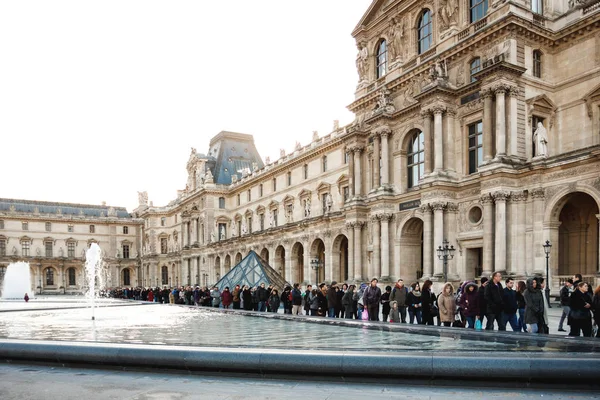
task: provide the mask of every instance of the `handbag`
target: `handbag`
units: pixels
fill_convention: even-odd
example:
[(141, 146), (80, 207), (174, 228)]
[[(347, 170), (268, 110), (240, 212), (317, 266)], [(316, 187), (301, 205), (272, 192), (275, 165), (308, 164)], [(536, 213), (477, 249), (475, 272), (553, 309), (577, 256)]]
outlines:
[(433, 303), (430, 307), (430, 313), (432, 317), (439, 317), (439, 308), (434, 304)]
[(460, 328), (464, 327), (464, 326), (458, 315), (459, 314), (455, 315), (455, 319), (452, 324), (452, 327), (460, 327)]
[(369, 320), (368, 312), (366, 308), (362, 311), (361, 318), (363, 320)]
[(475, 325), (475, 330), (482, 330), (482, 325), (481, 320), (476, 320)]

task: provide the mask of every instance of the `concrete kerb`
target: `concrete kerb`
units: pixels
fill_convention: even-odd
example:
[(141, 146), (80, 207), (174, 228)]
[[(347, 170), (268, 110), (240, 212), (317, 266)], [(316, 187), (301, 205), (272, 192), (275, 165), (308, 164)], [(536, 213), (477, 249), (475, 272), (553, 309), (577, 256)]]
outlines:
[(288, 350), (232, 348), (206, 348), (200, 347), (39, 341), (11, 340), (0, 340), (0, 357), (5, 360), (16, 361), (29, 361), (68, 364), (86, 364), (127, 368), (134, 367), (196, 371), (206, 370), (269, 374), (303, 374), (317, 376), (360, 376), (390, 378), (410, 377), (424, 379), (436, 379), (459, 378), (463, 380), (508, 379), (516, 381), (548, 381), (565, 379), (587, 381), (596, 379), (600, 364), (600, 357), (592, 354), (567, 357), (560, 355), (523, 353), (518, 356), (484, 352), (446, 353), (406, 352), (400, 353), (309, 351), (300, 352)]

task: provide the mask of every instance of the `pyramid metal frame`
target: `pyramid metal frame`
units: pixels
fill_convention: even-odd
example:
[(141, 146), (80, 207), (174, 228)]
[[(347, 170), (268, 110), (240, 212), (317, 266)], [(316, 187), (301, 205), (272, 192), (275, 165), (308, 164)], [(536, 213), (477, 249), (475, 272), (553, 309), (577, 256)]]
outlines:
[(272, 285), (281, 292), (285, 286), (291, 286), (287, 281), (252, 249), (249, 253), (214, 285), (221, 291), (226, 287), (229, 287), (231, 291), (238, 284), (242, 287), (247, 284), (250, 287), (259, 286), (262, 282), (267, 286)]

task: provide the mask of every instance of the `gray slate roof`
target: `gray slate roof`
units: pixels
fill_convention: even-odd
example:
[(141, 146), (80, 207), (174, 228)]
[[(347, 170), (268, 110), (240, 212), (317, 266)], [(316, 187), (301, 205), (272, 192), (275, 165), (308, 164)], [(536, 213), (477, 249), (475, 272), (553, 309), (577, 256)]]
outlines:
[[(62, 215), (69, 215), (91, 217), (95, 217), (108, 216), (108, 212), (111, 206), (77, 204), (53, 202), (47, 202), (31, 200), (9, 199), (0, 198), (0, 212), (10, 212), (13, 205), (16, 213), (29, 213), (34, 214), (37, 207), (39, 214), (58, 214), (59, 209)], [(122, 207), (112, 207), (115, 211), (117, 218), (132, 218), (131, 214), (127, 212), (126, 208)]]

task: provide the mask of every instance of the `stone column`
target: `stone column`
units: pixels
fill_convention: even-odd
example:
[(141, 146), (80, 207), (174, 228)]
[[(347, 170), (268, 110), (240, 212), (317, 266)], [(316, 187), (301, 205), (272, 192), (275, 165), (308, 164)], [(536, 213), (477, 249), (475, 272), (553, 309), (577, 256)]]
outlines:
[(362, 242), (361, 238), (362, 234), (362, 229), (364, 222), (360, 221), (356, 221), (354, 225), (354, 280), (358, 281), (362, 281)]
[(390, 130), (384, 130), (380, 132), (381, 142), (381, 186), (385, 186), (389, 185), (389, 150), (388, 135), (391, 133)]
[(532, 243), (533, 249), (534, 270), (529, 272), (539, 273), (543, 272), (545, 276), (545, 254), (542, 246), (545, 242), (543, 227), (545, 193), (543, 188), (536, 188), (531, 191), (531, 195), (533, 200), (533, 238)]
[(355, 189), (355, 197), (362, 197), (362, 174), (361, 157), (362, 147), (354, 147), (354, 167)]
[(430, 278), (433, 274), (433, 221), (432, 210), (429, 204), (425, 204), (421, 206), (421, 210), (423, 214), (423, 277)]
[(494, 228), (493, 197), (489, 194), (485, 194), (481, 196), (480, 201), (483, 207), (483, 258), (482, 275), (489, 278), (494, 270)]
[(188, 245), (188, 241), (187, 237), (188, 233), (187, 228), (187, 223), (188, 222), (184, 221), (182, 223), (182, 232), (183, 246), (187, 246)]
[[(434, 223), (433, 246), (432, 257), (435, 253), (437, 248), (443, 245), (444, 237), (444, 228), (443, 224), (444, 216), (444, 211), (446, 207), (446, 202), (435, 202), (431, 204), (434, 215)], [(437, 255), (434, 259), (434, 275), (439, 276), (443, 276), (443, 263), (437, 259)]]
[(446, 123), (445, 136), (446, 162), (445, 168), (451, 171), (455, 171), (455, 138), (454, 134), (455, 118), (456, 112), (453, 110), (446, 110)]
[(349, 233), (348, 246), (348, 280), (352, 280), (356, 274), (355, 275), (354, 253), (355, 255), (354, 248), (355, 239), (354, 226), (354, 222), (346, 222), (346, 229)]
[(423, 124), (424, 146), (424, 154), (425, 158), (424, 165), (424, 171), (425, 175), (432, 173), (432, 166), (431, 135), (431, 114), (430, 110), (421, 110), (421, 116), (423, 119)]
[(433, 112), (434, 114), (434, 150), (435, 154), (434, 159), (434, 170), (439, 171), (443, 170), (444, 166), (444, 161), (443, 152), (444, 148), (443, 131), (442, 116), (445, 111), (445, 107), (439, 106), (434, 108)]
[(380, 238), (381, 233), (380, 226), (379, 215), (373, 215), (371, 218), (371, 222), (373, 225), (373, 249), (372, 270), (368, 272), (368, 276), (370, 280), (372, 276), (380, 278), (381, 276), (381, 245)]
[(355, 197), (354, 172), (354, 162), (353, 149), (348, 147), (345, 151), (351, 155), (348, 157), (348, 161), (349, 183), (349, 198), (351, 199)]
[(199, 219), (196, 218), (192, 219), (192, 243), (193, 245), (197, 245), (198, 243), (198, 220)]
[(380, 185), (380, 145), (380, 136), (376, 133), (373, 137), (373, 185), (372, 189), (377, 189)]
[(510, 251), (511, 259), (510, 273), (516, 274), (517, 278), (523, 278), (526, 276), (525, 239), (525, 209), (527, 197), (527, 192), (512, 192), (510, 198), (510, 207), (511, 221), (510, 234), (512, 238)]
[(509, 137), (510, 147), (509, 155), (514, 156), (519, 156), (518, 145), (518, 105), (519, 87), (511, 86), (508, 92), (509, 96), (508, 121), (509, 121), (508, 132)]
[(506, 244), (507, 240), (507, 233), (506, 229), (507, 225), (506, 216), (506, 202), (509, 196), (508, 192), (500, 191), (493, 194), (495, 202), (495, 212), (496, 216), (495, 223), (495, 271), (507, 271), (506, 260), (506, 254), (507, 248)]
[(381, 227), (381, 280), (384, 281), (390, 280), (390, 251), (389, 224), (392, 214), (387, 214), (385, 213), (380, 215)]
[(484, 161), (488, 162), (493, 159), (493, 136), (492, 123), (493, 119), (492, 110), (492, 100), (493, 92), (489, 89), (481, 92), (481, 96), (484, 100), (483, 130), (483, 143)]
[(496, 157), (506, 155), (506, 126), (505, 103), (505, 95), (506, 87), (500, 86), (495, 89), (496, 99)]
[(599, 228), (597, 235), (598, 233), (598, 261), (599, 259), (598, 266), (598, 274), (600, 275), (600, 214), (596, 214), (596, 218), (599, 220), (598, 224)]

